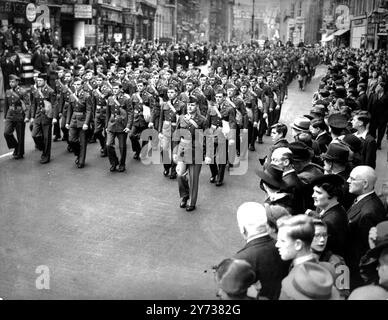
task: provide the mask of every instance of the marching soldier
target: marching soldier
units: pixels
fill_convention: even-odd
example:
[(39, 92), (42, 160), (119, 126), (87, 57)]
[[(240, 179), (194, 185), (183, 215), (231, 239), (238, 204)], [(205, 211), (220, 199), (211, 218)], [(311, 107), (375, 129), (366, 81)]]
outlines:
[(240, 90), (240, 98), (244, 101), (247, 113), (248, 121), (248, 142), (250, 151), (255, 151), (255, 142), (257, 135), (257, 130), (259, 117), (257, 103), (257, 97), (254, 92), (249, 90), (250, 85), (249, 81), (243, 81)]
[[(110, 170), (112, 172), (116, 171), (123, 172), (127, 169), (125, 168), (126, 160), (127, 146), (126, 142), (128, 133), (132, 127), (133, 123), (133, 110), (131, 105), (131, 101), (129, 96), (121, 91), (121, 86), (119, 82), (112, 82), (112, 94), (108, 99), (107, 113), (106, 116), (107, 122), (106, 126), (107, 138), (107, 149), (109, 160), (111, 165)], [(119, 143), (120, 157), (120, 161), (117, 157), (115, 150), (115, 138), (117, 138)]]
[[(236, 122), (237, 126), (236, 131), (236, 153), (239, 157), (241, 152), (240, 147), (241, 138), (247, 139), (248, 133), (248, 117), (244, 101), (240, 97), (236, 96), (236, 91), (237, 89), (235, 85), (229, 84), (226, 88), (227, 95), (226, 100), (230, 105), (232, 105), (235, 110), (236, 114)], [(230, 159), (232, 164), (233, 164), (234, 159)], [(240, 136), (241, 129), (243, 134), (244, 135)], [(244, 155), (246, 150), (242, 150)]]
[(173, 159), (177, 164), (177, 177), (181, 202), (179, 207), (184, 208), (189, 212), (195, 210), (197, 201), (199, 181), (199, 177), (201, 170), (203, 159), (203, 139), (201, 139), (201, 132), (207, 128), (207, 123), (206, 118), (199, 113), (199, 103), (196, 97), (190, 95), (187, 107), (187, 113), (179, 116), (177, 124), (177, 129), (184, 129), (182, 130), (177, 130), (176, 135), (181, 138), (178, 147), (174, 149)]
[[(30, 102), (28, 95), (19, 85), (20, 79), (15, 75), (9, 75), (9, 82), (10, 88), (6, 91), (4, 115), (5, 128), (4, 129), (4, 136), (9, 149), (14, 149), (13, 156), (14, 159), (22, 159), (24, 155), (25, 122), (26, 115)], [(16, 131), (17, 140), (15, 138), (13, 132)]]
[(228, 145), (234, 145), (236, 140), (236, 130), (237, 126), (235, 116), (235, 110), (232, 105), (225, 101), (224, 92), (222, 89), (217, 91), (215, 95), (216, 103), (211, 103), (207, 116), (207, 122), (209, 125), (209, 132), (211, 139), (211, 143), (214, 143), (214, 149), (210, 146), (206, 145), (206, 157), (205, 162), (210, 166), (211, 174), (210, 183), (216, 183), (216, 186), (221, 186), (223, 183), (226, 166), (228, 162)]
[[(83, 90), (87, 92), (90, 97), (92, 97), (94, 88), (92, 83), (93, 77), (93, 70), (89, 69), (86, 69), (84, 75)], [(89, 128), (87, 131), (87, 139), (89, 143), (94, 143), (96, 142), (96, 138), (94, 136), (94, 122), (95, 106), (94, 101), (95, 100), (91, 99), (92, 103), (92, 108), (91, 117), (90, 121)]]
[(60, 123), (60, 127), (63, 134), (62, 140), (67, 142), (68, 146), (67, 149), (69, 152), (73, 152), (69, 142), (69, 131), (66, 127), (67, 114), (71, 100), (71, 96), (74, 94), (75, 90), (74, 86), (70, 84), (72, 80), (72, 75), (70, 71), (66, 69), (64, 76), (62, 84), (59, 95), (59, 104), (58, 104)]
[[(144, 79), (139, 79), (137, 83), (138, 88), (138, 92), (133, 94), (131, 98), (131, 102), (134, 114), (133, 119), (133, 123), (132, 128), (130, 134), (130, 138), (132, 145), (132, 149), (134, 153), (134, 159), (139, 161), (140, 157), (141, 147), (139, 142), (140, 136), (143, 131), (148, 128), (148, 124), (151, 119), (151, 112), (155, 106), (155, 102), (152, 95), (146, 90), (146, 86), (148, 85), (148, 81)], [(147, 142), (148, 141), (143, 141), (143, 147)]]
[(76, 157), (75, 163), (78, 168), (84, 168), (85, 163), (87, 144), (87, 132), (91, 120), (92, 106), (92, 97), (82, 87), (82, 78), (76, 77), (73, 83), (75, 89), (75, 93), (71, 95), (71, 101), (68, 112), (67, 111), (66, 127), (69, 131), (69, 139), (70, 145)]
[[(58, 66), (56, 70), (57, 74), (57, 79), (55, 80), (54, 91), (57, 98), (59, 100), (62, 90), (65, 71), (65, 68), (61, 66)], [(60, 115), (58, 115), (57, 122), (53, 125), (54, 142), (59, 141), (61, 138), (60, 117)]]
[(43, 164), (50, 162), (51, 153), (52, 131), (52, 124), (57, 122), (58, 113), (57, 102), (54, 90), (47, 85), (47, 74), (40, 73), (37, 78), (37, 89), (33, 93), (33, 97), (31, 105), (31, 117), (30, 119), (33, 124), (32, 136), (37, 147), (42, 153), (40, 163)]
[(101, 157), (107, 157), (106, 134), (106, 117), (108, 101), (108, 97), (110, 93), (110, 91), (108, 87), (102, 83), (102, 77), (98, 75), (95, 80), (95, 88), (93, 92), (94, 105), (96, 106), (95, 110), (94, 119), (94, 136), (100, 143), (101, 148), (100, 153)]
[(162, 142), (164, 173), (163, 171), (164, 176), (168, 176), (172, 179), (176, 179), (177, 175), (176, 170), (176, 163), (172, 160), (171, 155), (175, 144), (172, 140), (173, 135), (176, 129), (177, 124), (177, 120), (180, 115), (186, 111), (186, 104), (181, 101), (177, 99), (177, 88), (171, 85), (168, 89), (167, 93), (169, 100), (166, 102), (162, 102), (159, 125), (158, 129), (159, 133), (159, 138)]

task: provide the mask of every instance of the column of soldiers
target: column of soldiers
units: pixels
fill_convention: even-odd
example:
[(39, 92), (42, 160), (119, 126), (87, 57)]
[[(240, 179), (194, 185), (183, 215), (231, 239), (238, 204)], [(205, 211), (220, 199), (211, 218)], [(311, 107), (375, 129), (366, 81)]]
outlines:
[[(218, 186), (223, 185), (226, 167), (232, 168), (239, 157), (246, 157), (248, 150), (255, 151), (255, 143), (263, 144), (263, 134), (271, 135), (271, 126), (278, 121), (283, 101), (287, 96), (287, 86), (291, 79), (290, 66), (292, 62), (285, 52), (277, 57), (269, 55), (264, 59), (255, 61), (255, 66), (243, 65), (231, 71), (210, 67), (208, 75), (203, 74), (191, 61), (186, 68), (179, 64), (175, 66), (175, 72), (166, 61), (161, 68), (158, 61), (154, 60), (146, 65), (140, 59), (135, 66), (130, 60), (122, 68), (112, 61), (106, 67), (99, 63), (85, 69), (83, 65), (57, 67), (57, 78), (52, 89), (47, 83), (47, 74), (34, 72), (34, 83), (29, 90), (19, 86), (20, 79), (14, 75), (10, 76), (11, 89), (7, 91), (5, 119), (7, 125), (4, 133), (9, 148), (14, 149), (14, 159), (21, 159), (24, 154), (24, 133), (25, 123), (29, 122), (36, 148), (42, 151), (41, 164), (49, 163), (51, 159), (51, 141), (54, 134), (54, 141), (65, 140), (67, 150), (75, 154), (75, 166), (81, 169), (86, 165), (88, 144), (99, 141), (101, 157), (108, 157), (111, 172), (124, 172), (126, 168), (127, 140), (129, 135), (134, 159), (139, 160), (147, 155), (147, 140), (141, 138), (146, 129), (153, 129), (158, 133), (151, 139), (153, 147), (160, 140), (164, 169), (163, 174), (171, 179), (179, 179), (183, 191), (182, 170), (177, 170), (177, 160), (173, 156), (182, 141), (173, 138), (179, 128), (190, 128), (196, 120), (190, 114), (188, 107), (191, 101), (196, 104), (196, 110), (205, 120), (196, 126), (211, 130), (209, 135), (214, 138), (214, 150), (225, 154), (216, 158), (205, 150), (204, 156), (211, 169), (210, 182)], [(188, 207), (195, 208), (195, 200), (183, 193), (181, 206), (186, 207), (186, 202), (190, 199)], [(197, 166), (191, 173), (194, 189), (198, 188), (199, 171)], [(237, 152), (224, 152), (225, 146)], [(119, 157), (114, 147), (118, 141)], [(301, 57), (305, 55), (302, 51), (294, 54)], [(17, 133), (17, 139), (12, 135), (15, 128)], [(199, 150), (198, 145), (192, 145), (195, 149)]]

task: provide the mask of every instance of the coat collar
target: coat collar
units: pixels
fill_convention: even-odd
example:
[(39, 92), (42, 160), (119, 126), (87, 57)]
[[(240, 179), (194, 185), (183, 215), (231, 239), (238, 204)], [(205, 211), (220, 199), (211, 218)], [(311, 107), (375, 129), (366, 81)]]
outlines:
[(347, 213), (349, 221), (351, 219), (352, 219), (359, 214), (360, 211), (362, 206), (368, 201), (372, 200), (374, 198), (378, 196), (374, 193), (371, 194), (363, 198), (352, 206), (348, 211)]

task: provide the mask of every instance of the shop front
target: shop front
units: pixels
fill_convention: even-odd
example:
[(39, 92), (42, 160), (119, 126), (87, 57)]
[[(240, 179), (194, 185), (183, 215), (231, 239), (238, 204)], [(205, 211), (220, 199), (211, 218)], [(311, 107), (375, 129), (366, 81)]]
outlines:
[(120, 34), (122, 39), (123, 29), (123, 16), (122, 9), (110, 5), (104, 4), (98, 4), (97, 11), (97, 39), (99, 44), (106, 43), (114, 43), (118, 39)]
[(356, 19), (351, 20), (351, 47), (354, 48), (364, 48), (366, 43), (367, 25), (367, 19), (365, 18), (360, 18)]
[(123, 12), (123, 38), (122, 36), (123, 42), (128, 42), (133, 40), (135, 36), (135, 23), (136, 15), (129, 10), (124, 9)]

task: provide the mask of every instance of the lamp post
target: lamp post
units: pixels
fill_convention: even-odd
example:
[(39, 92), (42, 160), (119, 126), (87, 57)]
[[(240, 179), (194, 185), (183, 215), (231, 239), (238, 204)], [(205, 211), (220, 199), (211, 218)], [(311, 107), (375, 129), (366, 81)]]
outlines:
[(254, 30), (255, 14), (255, 0), (252, 0), (252, 20), (251, 25), (252, 23), (251, 28), (252, 32), (251, 37), (252, 42), (254, 39)]

